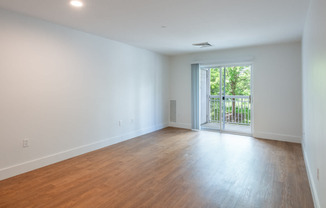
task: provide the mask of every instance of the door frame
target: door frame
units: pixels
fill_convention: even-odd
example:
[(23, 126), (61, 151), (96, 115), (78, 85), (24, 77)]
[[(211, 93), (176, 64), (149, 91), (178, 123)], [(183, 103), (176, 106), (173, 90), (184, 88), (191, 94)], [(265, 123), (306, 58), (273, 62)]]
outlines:
[[(254, 135), (254, 110), (255, 112), (254, 101), (255, 97), (254, 92), (254, 72), (253, 74), (254, 68), (254, 63), (252, 62), (226, 62), (228, 63), (223, 62), (225, 63), (209, 64), (200, 64), (199, 66), (199, 70), (204, 69), (218, 68), (222, 67), (239, 66), (251, 66), (250, 76), (250, 85), (251, 105), (251, 109), (250, 113), (251, 123), (250, 128), (251, 126), (251, 132), (250, 136)], [(249, 135), (247, 134), (237, 132), (227, 131), (221, 128), (222, 122), (220, 122), (220, 128), (218, 131), (222, 133), (222, 132), (229, 133), (240, 134)], [(222, 83), (220, 81), (220, 91), (221, 89), (221, 85)], [(200, 111), (201, 105), (198, 105), (199, 109)], [(222, 76), (220, 72), (220, 79), (221, 77)], [(223, 96), (221, 94), (220, 92), (220, 96)], [(221, 101), (221, 97), (220, 98), (220, 103)], [(222, 107), (220, 104), (220, 108)], [(200, 125), (200, 129), (201, 131), (201, 127)]]

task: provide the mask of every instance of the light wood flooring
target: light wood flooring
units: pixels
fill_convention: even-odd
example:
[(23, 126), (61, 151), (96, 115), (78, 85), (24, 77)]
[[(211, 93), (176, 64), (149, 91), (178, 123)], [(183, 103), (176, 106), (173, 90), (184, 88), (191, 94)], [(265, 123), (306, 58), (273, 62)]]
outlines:
[(0, 181), (0, 208), (56, 208), (60, 207), (99, 208), (173, 208), (259, 208), (313, 208), (313, 203), (306, 173), (302, 152), (301, 145), (283, 142), (262, 140), (249, 137), (203, 131), (199, 132), (173, 128), (168, 128), (114, 145), (58, 163), (5, 180)]

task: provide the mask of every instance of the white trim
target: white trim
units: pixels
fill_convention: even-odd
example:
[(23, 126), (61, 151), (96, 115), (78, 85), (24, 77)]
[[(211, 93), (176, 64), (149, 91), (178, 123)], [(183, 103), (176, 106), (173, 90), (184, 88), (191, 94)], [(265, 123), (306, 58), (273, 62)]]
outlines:
[(320, 202), (318, 196), (317, 191), (313, 178), (314, 178), (310, 167), (309, 162), (307, 155), (305, 151), (304, 145), (302, 145), (302, 150), (304, 158), (304, 160), (308, 177), (308, 179), (310, 187), (315, 208), (320, 208)]
[(192, 63), (192, 64), (196, 64), (199, 63), (200, 65), (201, 66), (205, 68), (207, 67), (209, 68), (213, 68), (217, 66), (223, 66), (238, 65), (246, 65), (251, 64), (255, 61), (255, 57), (253, 56), (248, 56), (246, 57), (234, 57), (233, 59), (225, 60), (226, 59), (220, 60), (214, 60), (198, 61), (194, 60)]
[(191, 123), (182, 123), (170, 122), (168, 126), (171, 127), (181, 128), (186, 129), (193, 129), (191, 127)]
[(0, 180), (8, 178), (30, 171), (52, 164), (83, 154), (96, 150), (118, 143), (140, 136), (149, 133), (162, 129), (168, 126), (167, 124), (159, 124), (151, 127), (129, 132), (125, 134), (98, 141), (90, 144), (84, 145), (60, 152), (25, 162), (23, 163), (0, 169)]
[(253, 137), (265, 139), (281, 141), (296, 143), (301, 143), (302, 139), (300, 136), (289, 135), (285, 134), (280, 134), (271, 132), (267, 132), (258, 131), (254, 132)]
[(253, 65), (253, 61), (249, 61), (245, 62), (223, 62), (212, 64), (200, 64), (200, 68), (203, 69), (217, 68), (224, 67), (242, 66), (246, 66)]

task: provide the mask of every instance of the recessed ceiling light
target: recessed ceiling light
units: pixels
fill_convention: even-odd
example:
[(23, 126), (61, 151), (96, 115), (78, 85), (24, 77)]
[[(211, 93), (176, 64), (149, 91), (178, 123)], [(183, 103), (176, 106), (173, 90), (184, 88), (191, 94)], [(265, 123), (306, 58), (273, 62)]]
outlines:
[(83, 2), (75, 0), (71, 0), (73, 1), (70, 1), (70, 4), (73, 6), (78, 7), (82, 7), (83, 6)]

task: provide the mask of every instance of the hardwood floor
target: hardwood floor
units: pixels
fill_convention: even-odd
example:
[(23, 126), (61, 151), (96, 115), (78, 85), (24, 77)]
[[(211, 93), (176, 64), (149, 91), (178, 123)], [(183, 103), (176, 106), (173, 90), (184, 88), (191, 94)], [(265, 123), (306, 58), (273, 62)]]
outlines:
[(8, 179), (0, 182), (0, 207), (15, 208), (37, 207), (41, 208), (76, 207), (94, 208), (99, 207), (108, 208), (123, 208), (127, 207), (138, 208), (144, 207), (181, 208), (219, 207), (224, 208), (283, 208), (313, 208), (313, 203), (306, 173), (302, 152), (301, 145), (283, 142), (261, 140), (248, 137), (204, 131), (198, 132), (173, 128), (167, 128), (156, 132), (105, 148)]

